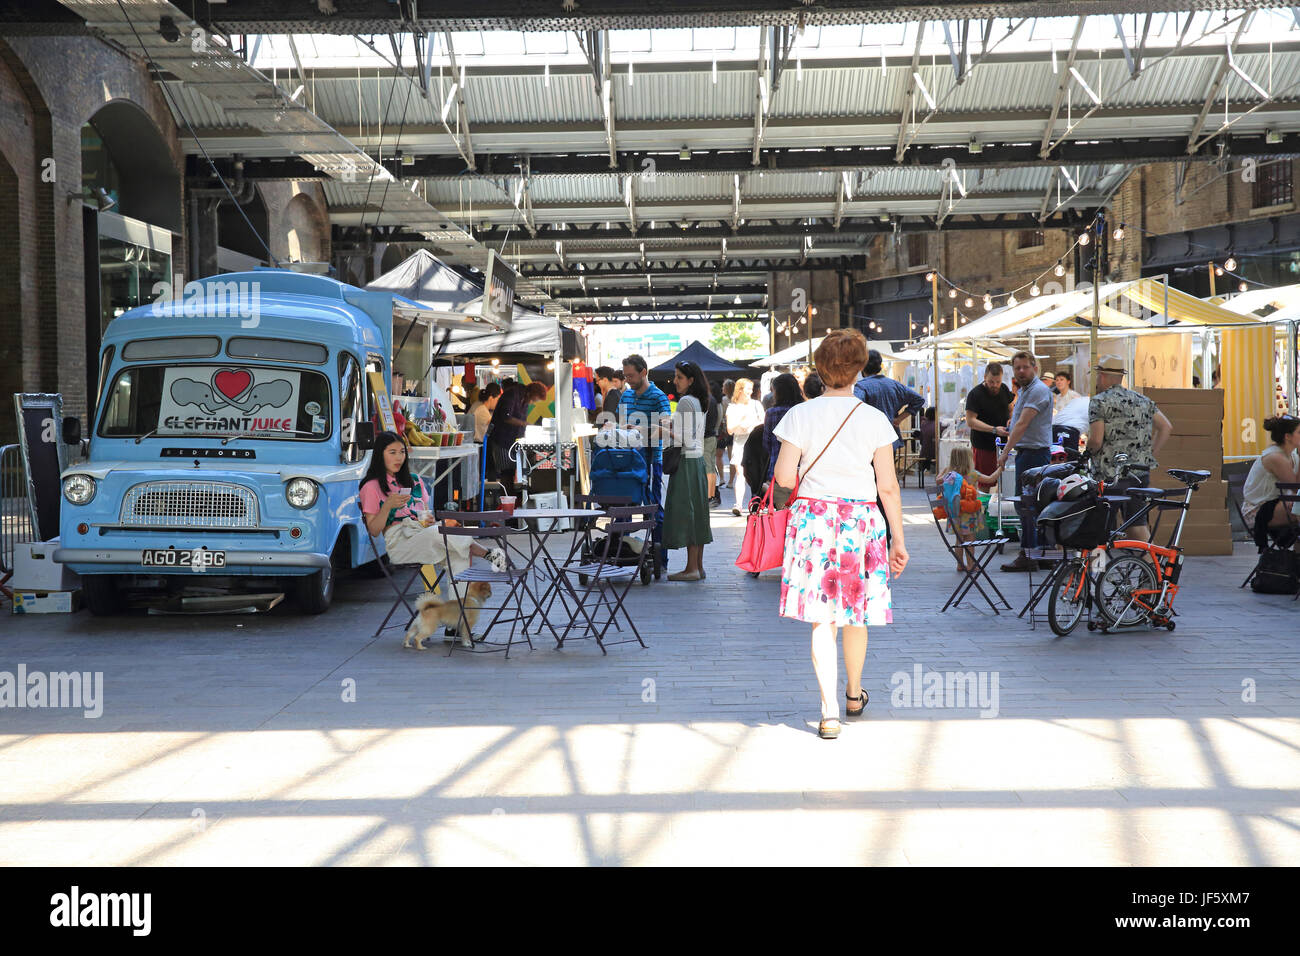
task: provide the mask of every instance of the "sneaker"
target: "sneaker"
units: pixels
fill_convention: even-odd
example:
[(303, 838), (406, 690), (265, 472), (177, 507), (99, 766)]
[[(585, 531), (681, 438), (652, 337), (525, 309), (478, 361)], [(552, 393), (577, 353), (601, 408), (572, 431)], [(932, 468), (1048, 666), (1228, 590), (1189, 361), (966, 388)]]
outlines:
[(486, 555), (486, 559), (492, 566), (494, 570), (500, 573), (504, 573), (508, 567), (507, 556), (501, 548), (491, 548)]
[(1012, 561), (1006, 564), (1001, 565), (1001, 570), (1005, 572), (1028, 572), (1037, 570), (1038, 566), (1038, 562), (1028, 557), (1024, 551), (1020, 551), (1017, 557)]

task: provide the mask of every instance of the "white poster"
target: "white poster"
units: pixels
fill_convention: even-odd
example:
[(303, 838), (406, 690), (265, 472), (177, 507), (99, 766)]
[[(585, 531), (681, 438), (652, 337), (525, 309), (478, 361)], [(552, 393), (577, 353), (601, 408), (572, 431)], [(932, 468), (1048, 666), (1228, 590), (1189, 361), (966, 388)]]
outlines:
[(232, 366), (179, 366), (165, 371), (158, 423), (158, 434), (264, 435), (295, 432), (297, 425), (300, 372), (282, 369)]

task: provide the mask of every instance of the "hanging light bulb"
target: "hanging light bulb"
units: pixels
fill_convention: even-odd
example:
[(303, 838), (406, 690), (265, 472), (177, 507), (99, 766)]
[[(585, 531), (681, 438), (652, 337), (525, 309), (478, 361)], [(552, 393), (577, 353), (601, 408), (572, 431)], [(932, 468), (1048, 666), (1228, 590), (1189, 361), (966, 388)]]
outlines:
[(742, 304), (741, 296), (736, 295), (734, 299), (734, 304), (738, 305)]
[(958, 294), (957, 289), (954, 287), (949, 289), (948, 296), (951, 299), (955, 299)]
[(1086, 232), (1080, 235), (1078, 240), (1079, 244), (1084, 246), (1088, 245), (1091, 240), (1090, 233)]
[(1036, 282), (1031, 286), (1030, 292), (1031, 296), (1036, 297), (1041, 294), (1041, 289)]
[(1114, 230), (1113, 237), (1115, 241), (1120, 241), (1124, 238), (1125, 232), (1122, 224)]
[(985, 311), (990, 311), (993, 306), (992, 301), (990, 297), (986, 295), (983, 301), (983, 306)]
[(624, 307), (628, 307), (630, 304), (628, 297), (624, 297), (621, 304)]
[(1054, 274), (1059, 277), (1064, 276), (1065, 272), (1065, 268), (1063, 264), (1064, 263), (1058, 262), (1054, 268)]
[(964, 306), (968, 309), (972, 307), (974, 303), (972, 297), (967, 297), (964, 301)]
[(1238, 290), (1241, 292), (1246, 292), (1248, 288), (1247, 282), (1243, 281), (1238, 284)]
[(1224, 263), (1224, 267), (1229, 271), (1235, 271), (1239, 265), (1235, 257), (1230, 256)]
[(962, 316), (960, 322), (961, 320), (961, 324), (966, 324), (968, 320), (968, 317), (964, 316)]
[(1224, 275), (1224, 271), (1222, 267), (1216, 266), (1214, 270), (1216, 276), (1220, 277)]
[(1008, 306), (1014, 306), (1018, 304), (1018, 301), (1013, 292), (1009, 297), (1007, 303)]
[(926, 282), (933, 282), (935, 278), (935, 272), (928, 272), (926, 275)]

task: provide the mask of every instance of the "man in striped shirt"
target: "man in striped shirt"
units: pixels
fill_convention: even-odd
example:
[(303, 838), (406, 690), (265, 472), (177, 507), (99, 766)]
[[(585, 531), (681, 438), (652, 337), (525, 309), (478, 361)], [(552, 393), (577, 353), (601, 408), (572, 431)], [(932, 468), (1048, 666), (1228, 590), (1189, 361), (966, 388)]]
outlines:
[(620, 427), (632, 428), (641, 433), (644, 443), (642, 450), (647, 459), (651, 500), (656, 506), (656, 518), (653, 535), (656, 552), (660, 557), (659, 567), (666, 567), (666, 556), (659, 551), (662, 537), (662, 510), (658, 507), (663, 500), (662, 491), (663, 482), (662, 449), (658, 431), (663, 418), (671, 415), (671, 407), (666, 394), (649, 380), (647, 361), (637, 353), (624, 359), (622, 364), (626, 386), (620, 400)]

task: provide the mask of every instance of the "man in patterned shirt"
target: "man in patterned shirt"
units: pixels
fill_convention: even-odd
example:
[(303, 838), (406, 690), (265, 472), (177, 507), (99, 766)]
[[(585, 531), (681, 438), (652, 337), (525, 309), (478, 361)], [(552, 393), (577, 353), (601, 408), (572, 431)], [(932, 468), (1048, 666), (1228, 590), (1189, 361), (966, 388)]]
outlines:
[[(1150, 485), (1150, 471), (1157, 463), (1156, 456), (1172, 431), (1172, 424), (1149, 397), (1123, 387), (1122, 382), (1126, 372), (1122, 359), (1107, 355), (1094, 369), (1098, 374), (1098, 392), (1089, 402), (1089, 435), (1087, 447), (1098, 467), (1098, 471), (1113, 493), (1122, 495), (1125, 489)], [(1115, 456), (1120, 453), (1128, 455), (1129, 477), (1110, 486), (1115, 477)], [(1126, 533), (1136, 540), (1150, 540), (1146, 523), (1129, 528)], [(1133, 501), (1122, 509), (1126, 519), (1142, 502)]]

